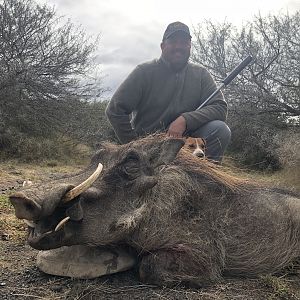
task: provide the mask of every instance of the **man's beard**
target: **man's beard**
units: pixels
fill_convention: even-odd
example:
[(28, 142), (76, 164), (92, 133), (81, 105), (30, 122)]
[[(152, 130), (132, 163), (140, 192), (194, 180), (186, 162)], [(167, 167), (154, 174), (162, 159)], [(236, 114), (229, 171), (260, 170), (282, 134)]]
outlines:
[[(172, 70), (177, 71), (175, 72), (179, 71), (185, 67), (189, 59), (190, 55), (190, 53), (181, 52), (182, 56), (183, 55), (182, 59), (175, 61), (177, 60), (172, 60), (172, 56), (171, 55), (168, 59), (168, 56), (163, 55), (164, 58), (168, 63)], [(171, 54), (174, 55), (175, 55), (175, 52)]]
[(170, 63), (170, 67), (175, 71), (179, 71), (183, 69), (186, 65), (188, 61), (188, 58), (187, 60), (179, 62), (176, 62)]

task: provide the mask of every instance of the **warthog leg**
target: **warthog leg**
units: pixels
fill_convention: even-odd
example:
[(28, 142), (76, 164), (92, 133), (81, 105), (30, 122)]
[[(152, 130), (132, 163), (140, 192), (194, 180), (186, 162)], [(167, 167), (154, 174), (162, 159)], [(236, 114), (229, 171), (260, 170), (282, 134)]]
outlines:
[(220, 276), (221, 271), (220, 268), (216, 268), (216, 265), (212, 266), (210, 261), (206, 261), (203, 257), (199, 259), (188, 251), (178, 249), (180, 250), (157, 250), (150, 253), (152, 254), (145, 255), (142, 259), (139, 266), (139, 272), (140, 278), (143, 282), (160, 286), (162, 285), (171, 287), (179, 284), (183, 284), (189, 287), (201, 287), (207, 285), (207, 284), (217, 280)]

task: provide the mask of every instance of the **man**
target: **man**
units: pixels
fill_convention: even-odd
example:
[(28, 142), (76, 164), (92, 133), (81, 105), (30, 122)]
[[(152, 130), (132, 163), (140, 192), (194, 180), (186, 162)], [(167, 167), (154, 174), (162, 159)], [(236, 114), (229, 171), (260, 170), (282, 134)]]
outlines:
[(221, 162), (223, 154), (230, 140), (231, 134), (230, 130), (224, 122), (227, 114), (227, 105), (221, 92), (212, 98), (208, 104), (201, 109), (197, 109), (217, 87), (213, 79), (206, 69), (201, 66), (188, 62), (191, 48), (191, 36), (188, 26), (180, 22), (175, 22), (168, 25), (164, 33), (161, 45), (162, 54), (160, 58), (137, 66), (117, 90), (113, 96), (106, 110), (106, 114), (115, 132), (121, 143), (126, 143), (138, 137), (155, 132), (165, 130), (169, 136), (174, 137), (192, 136), (204, 138), (206, 142), (206, 157), (214, 161)]

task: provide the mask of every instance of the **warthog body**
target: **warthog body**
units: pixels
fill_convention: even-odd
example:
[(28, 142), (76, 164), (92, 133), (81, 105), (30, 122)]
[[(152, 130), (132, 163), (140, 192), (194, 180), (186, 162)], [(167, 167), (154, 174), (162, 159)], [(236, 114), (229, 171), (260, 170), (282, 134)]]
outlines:
[[(67, 245), (119, 246), (126, 245), (132, 249), (138, 258), (140, 278), (146, 282), (161, 285), (172, 285), (180, 282), (199, 286), (216, 281), (224, 274), (250, 276), (275, 272), (288, 265), (300, 255), (300, 199), (295, 195), (252, 185), (242, 180), (231, 177), (218, 167), (195, 157), (181, 149), (183, 141), (179, 139), (167, 139), (160, 135), (155, 135), (120, 146), (109, 144), (104, 145), (93, 158), (89, 167), (80, 174), (38, 187), (31, 187), (10, 197), (15, 208), (17, 217), (32, 220), (36, 227), (29, 229), (28, 244), (37, 249), (52, 249)], [(86, 190), (74, 199), (65, 203), (61, 200), (68, 191), (88, 177), (101, 161), (104, 167), (100, 177)], [(58, 223), (67, 217), (68, 221), (54, 231)]]

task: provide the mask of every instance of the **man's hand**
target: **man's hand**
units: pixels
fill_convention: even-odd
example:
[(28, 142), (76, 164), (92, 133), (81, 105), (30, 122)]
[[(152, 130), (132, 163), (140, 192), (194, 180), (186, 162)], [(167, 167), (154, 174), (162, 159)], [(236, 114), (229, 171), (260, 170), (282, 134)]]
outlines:
[(170, 125), (168, 130), (167, 133), (168, 136), (178, 138), (182, 138), (183, 136), (183, 134), (186, 130), (186, 121), (184, 117), (183, 116), (179, 116), (178, 118), (173, 121)]

